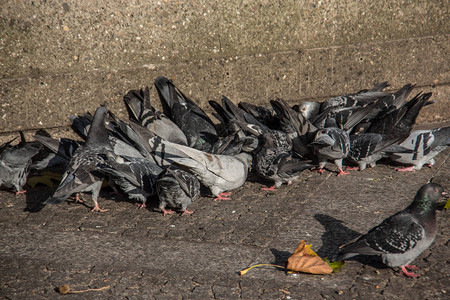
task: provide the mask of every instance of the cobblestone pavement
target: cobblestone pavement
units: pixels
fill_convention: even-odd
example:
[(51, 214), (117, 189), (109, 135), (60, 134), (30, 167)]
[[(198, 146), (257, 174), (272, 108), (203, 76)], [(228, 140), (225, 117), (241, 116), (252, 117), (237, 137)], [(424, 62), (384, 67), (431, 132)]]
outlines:
[[(419, 279), (406, 278), (393, 269), (384, 267), (375, 259), (363, 257), (346, 263), (342, 270), (332, 275), (288, 275), (275, 268), (255, 268), (242, 277), (237, 273), (242, 269), (257, 263), (283, 263), (296, 247), (300, 240), (305, 239), (323, 257), (335, 254), (339, 245), (363, 233), (386, 217), (408, 205), (420, 186), (426, 183), (450, 154), (448, 150), (438, 156), (436, 166), (411, 173), (397, 173), (392, 166), (382, 165), (360, 172), (355, 171), (346, 176), (337, 177), (335, 172), (327, 171), (322, 175), (307, 170), (303, 173), (300, 181), (289, 186), (283, 186), (276, 192), (260, 191), (261, 184), (251, 180), (239, 189), (232, 192), (232, 200), (215, 202), (210, 198), (201, 198), (191, 206), (195, 214), (182, 216), (176, 214), (164, 217), (155, 207), (140, 210), (131, 202), (116, 196), (109, 196), (106, 189), (99, 200), (100, 206), (110, 209), (104, 213), (92, 213), (87, 206), (69, 202), (56, 206), (39, 204), (52, 192), (49, 188), (40, 185), (19, 196), (4, 191), (0, 192), (0, 225), (2, 246), (0, 250), (0, 296), (13, 299), (102, 298), (158, 299), (259, 298), (282, 299), (356, 298), (365, 299), (417, 299), (446, 298), (450, 292), (449, 267), (449, 223), (448, 212), (438, 211), (439, 230), (434, 244), (414, 262), (421, 268)], [(74, 290), (109, 287), (102, 291), (92, 291), (63, 297), (54, 289), (66, 283)], [(434, 180), (449, 190), (450, 163), (448, 160), (440, 169)], [(86, 194), (87, 205), (91, 205), (90, 196)]]

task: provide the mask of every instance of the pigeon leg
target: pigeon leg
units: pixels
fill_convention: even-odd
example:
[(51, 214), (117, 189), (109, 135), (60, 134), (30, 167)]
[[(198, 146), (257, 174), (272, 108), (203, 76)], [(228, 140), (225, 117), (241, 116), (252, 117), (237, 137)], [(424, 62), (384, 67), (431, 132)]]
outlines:
[(194, 211), (190, 211), (187, 209), (183, 211), (182, 214), (183, 215), (188, 214), (192, 214), (193, 212)]
[[(79, 193), (76, 193), (75, 196), (75, 203), (84, 203), (84, 201), (80, 198)], [(73, 198), (72, 196), (71, 198)]]
[(413, 166), (409, 167), (405, 167), (399, 168), (395, 168), (396, 171), (401, 172), (414, 172), (415, 170)]
[(341, 168), (339, 166), (339, 171), (340, 171), (337, 176), (346, 175), (350, 174), (348, 173), (350, 172), (346, 172)]
[(103, 209), (99, 207), (98, 203), (95, 203), (94, 208), (90, 211), (95, 212), (105, 212), (109, 210), (107, 209)]
[(348, 171), (359, 170), (359, 167), (358, 166), (354, 167), (351, 167), (347, 166), (346, 169)]
[(405, 268), (411, 270), (419, 270), (420, 268), (414, 265), (404, 265)]
[(276, 187), (275, 186), (274, 184), (273, 186), (269, 187), (262, 187), (261, 190), (270, 191), (277, 191)]
[(160, 207), (161, 210), (163, 214), (163, 216), (167, 216), (165, 215), (170, 214), (174, 213), (175, 212), (169, 209), (169, 210), (164, 209), (166, 208)]
[(140, 210), (141, 209), (148, 207), (146, 205), (146, 203), (141, 203), (143, 204), (136, 203), (136, 204)]
[(26, 190), (21, 190), (23, 191), (19, 191), (15, 192), (15, 195), (25, 194), (26, 192)]
[(324, 173), (324, 169), (319, 167), (319, 168), (312, 170), (317, 172), (319, 173), (322, 174)]
[(221, 192), (223, 193), (219, 193), (215, 199), (214, 200), (214, 201), (225, 200), (230, 200), (232, 199), (227, 196), (230, 196), (231, 192)]
[(404, 275), (408, 277), (419, 277), (420, 275), (408, 271), (406, 265), (405, 266), (401, 266), (401, 270)]

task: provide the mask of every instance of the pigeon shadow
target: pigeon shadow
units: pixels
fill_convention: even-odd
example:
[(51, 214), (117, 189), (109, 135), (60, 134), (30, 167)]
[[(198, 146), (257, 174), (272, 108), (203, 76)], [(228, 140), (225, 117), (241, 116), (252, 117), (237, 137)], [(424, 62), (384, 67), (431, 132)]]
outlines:
[[(321, 248), (316, 251), (319, 256), (323, 258), (327, 257), (328, 259), (333, 260), (336, 258), (339, 252), (339, 246), (348, 243), (361, 235), (362, 234), (349, 228), (344, 225), (344, 222), (333, 217), (323, 214), (315, 214), (315, 219), (324, 226), (325, 230), (321, 237), (322, 243)], [(369, 265), (379, 269), (387, 267), (381, 262), (380, 256), (359, 255), (348, 259), (357, 261), (362, 264)]]
[(51, 188), (39, 184), (36, 187), (27, 189), (27, 191), (25, 195), (26, 199), (26, 206), (24, 209), (25, 212), (29, 212), (34, 213), (40, 212), (45, 206), (44, 201), (51, 196), (53, 192)]
[[(288, 251), (284, 251), (278, 250), (274, 248), (269, 249), (272, 253), (274, 257), (274, 259), (269, 263), (272, 264), (273, 264), (281, 266), (286, 266), (288, 258), (292, 255), (292, 253)], [(286, 272), (286, 269), (277, 268), (275, 269), (282, 272)]]

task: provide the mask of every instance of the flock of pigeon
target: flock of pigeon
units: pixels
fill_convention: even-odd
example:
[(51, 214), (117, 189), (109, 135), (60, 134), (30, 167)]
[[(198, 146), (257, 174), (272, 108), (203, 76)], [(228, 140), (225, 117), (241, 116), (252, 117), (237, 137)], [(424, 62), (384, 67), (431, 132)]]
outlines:
[[(323, 174), (327, 161), (333, 162), (339, 170), (338, 176), (348, 174), (343, 166), (343, 160), (357, 165), (356, 169), (363, 170), (368, 166), (375, 167), (378, 160), (385, 158), (407, 167), (395, 169), (399, 171), (420, 170), (423, 165), (432, 165), (436, 155), (450, 145), (450, 127), (412, 131), (412, 127), (422, 107), (432, 104), (431, 93), (419, 93), (407, 101), (414, 87), (410, 83), (393, 93), (383, 91), (389, 85), (385, 81), (370, 89), (320, 102), (304, 102), (292, 107), (280, 99), (270, 101), (270, 108), (241, 102), (237, 105), (223, 95), (221, 102), (209, 101), (221, 124), (215, 125), (205, 112), (177, 88), (172, 81), (164, 77), (158, 77), (155, 81), (163, 111), (159, 111), (150, 105), (149, 88), (129, 91), (123, 98), (129, 114), (129, 120), (123, 121), (105, 106), (98, 107), (93, 116), (89, 114), (71, 116), (72, 127), (83, 141), (62, 138), (56, 139), (44, 132), (37, 132), (34, 142), (26, 142), (22, 134), (20, 144), (12, 146), (10, 141), (0, 146), (0, 186), (22, 194), (30, 170), (59, 169), (64, 170), (60, 184), (45, 204), (60, 204), (74, 194), (79, 202), (78, 193), (91, 192), (94, 205), (93, 211), (107, 211), (99, 206), (97, 200), (105, 178), (116, 192), (121, 191), (144, 207), (151, 196), (158, 196), (160, 209), (165, 215), (179, 209), (183, 214), (192, 213), (188, 208), (200, 194), (201, 185), (217, 200), (230, 199), (230, 192), (244, 184), (250, 170), (265, 180), (273, 182), (273, 186), (263, 189), (272, 190), (295, 181), (305, 169), (313, 169)], [(435, 233), (434, 203), (440, 198), (443, 191), (439, 185), (431, 183), (421, 188), (410, 207), (386, 220), (356, 241), (342, 248), (340, 257), (344, 259), (359, 254), (381, 254), (389, 266), (401, 266), (405, 275), (415, 276), (407, 271), (408, 264), (432, 243)], [(424, 225), (413, 214), (427, 209), (431, 210)]]

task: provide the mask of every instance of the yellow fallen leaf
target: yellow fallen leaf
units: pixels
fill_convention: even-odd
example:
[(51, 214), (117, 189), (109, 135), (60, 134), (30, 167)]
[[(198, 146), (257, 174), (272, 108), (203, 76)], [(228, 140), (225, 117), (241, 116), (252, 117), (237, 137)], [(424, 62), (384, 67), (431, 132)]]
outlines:
[(292, 255), (288, 259), (286, 268), (289, 270), (299, 272), (315, 274), (331, 274), (334, 270), (325, 262), (311, 249), (311, 245), (306, 245), (306, 241), (302, 240)]
[(323, 261), (324, 261), (333, 269), (333, 273), (335, 273), (337, 272), (344, 266), (345, 262), (346, 261), (331, 261), (326, 258), (324, 258)]
[(245, 275), (248, 271), (256, 267), (269, 266), (281, 268), (285, 269), (285, 267), (283, 266), (272, 264), (257, 264), (255, 265), (254, 265), (250, 267), (240, 271), (240, 276), (241, 276)]
[(58, 292), (61, 294), (69, 294), (82, 293), (90, 291), (101, 291), (110, 288), (110, 286), (109, 285), (101, 288), (91, 289), (82, 290), (76, 291), (71, 290), (70, 286), (69, 286), (66, 284), (63, 285), (58, 287)]
[(446, 203), (444, 207), (444, 210), (446, 210), (450, 209), (450, 198), (449, 198)]

